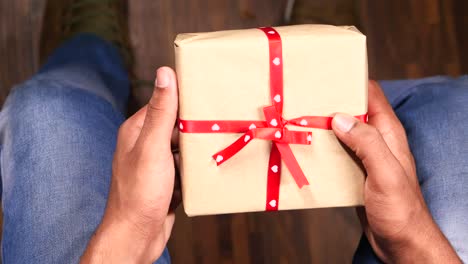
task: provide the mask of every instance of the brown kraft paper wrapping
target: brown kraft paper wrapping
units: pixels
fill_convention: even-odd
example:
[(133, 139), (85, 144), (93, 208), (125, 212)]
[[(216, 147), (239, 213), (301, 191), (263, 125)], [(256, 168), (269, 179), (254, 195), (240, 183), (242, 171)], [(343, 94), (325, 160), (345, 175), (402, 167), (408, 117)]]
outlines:
[[(179, 117), (183, 120), (264, 120), (263, 107), (271, 104), (269, 93), (269, 59), (268, 40), (263, 32), (257, 29), (248, 29), (178, 35), (175, 41), (176, 69), (178, 74), (179, 94)], [(289, 119), (304, 116), (331, 116), (338, 111), (354, 115), (361, 115), (367, 113), (367, 68), (366, 37), (353, 27), (339, 27), (324, 25), (301, 25), (274, 28), (281, 34), (283, 51), (284, 104), (283, 117)], [(189, 216), (265, 210), (268, 162), (271, 145), (269, 141), (255, 139), (232, 158), (218, 167), (212, 158), (213, 154), (228, 146), (242, 135), (233, 133), (217, 134), (203, 133), (180, 133), (181, 177), (184, 209)], [(299, 189), (283, 162), (278, 210), (310, 208), (352, 206), (363, 205), (364, 173), (360, 166), (338, 141), (331, 130), (305, 128), (288, 125), (291, 130), (313, 131), (312, 145), (290, 145), (293, 152), (310, 184)]]

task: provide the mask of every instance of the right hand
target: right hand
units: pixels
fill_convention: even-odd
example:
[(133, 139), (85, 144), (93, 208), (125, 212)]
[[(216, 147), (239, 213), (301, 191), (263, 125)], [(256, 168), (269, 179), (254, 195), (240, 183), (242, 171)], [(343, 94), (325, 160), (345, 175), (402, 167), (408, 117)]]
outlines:
[(336, 114), (331, 125), (338, 139), (350, 148), (362, 162), (367, 174), (364, 190), (364, 200), (365, 208), (358, 208), (358, 214), (365, 233), (375, 253), (385, 262), (462, 263), (453, 248), (435, 223), (426, 205), (419, 186), (414, 159), (409, 148), (404, 128), (396, 116), (379, 86), (376, 82), (370, 81), (369, 86), (369, 120), (367, 125), (346, 114)]
[(173, 196), (177, 159), (171, 148), (171, 140), (177, 115), (178, 105), (178, 96), (176, 76), (174, 71), (166, 66), (157, 70), (157, 77), (153, 94), (148, 104), (123, 123), (119, 131), (116, 149), (112, 166), (113, 172), (109, 194), (105, 212), (100, 225), (89, 243), (86, 251), (81, 260), (84, 263), (151, 263), (160, 257), (170, 236), (175, 219), (175, 215), (170, 206), (173, 201)]

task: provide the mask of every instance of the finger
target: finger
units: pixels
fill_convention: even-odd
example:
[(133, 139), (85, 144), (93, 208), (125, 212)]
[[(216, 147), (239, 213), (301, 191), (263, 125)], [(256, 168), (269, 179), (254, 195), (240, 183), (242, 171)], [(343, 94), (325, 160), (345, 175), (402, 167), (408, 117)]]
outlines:
[(155, 88), (151, 98), (148, 104), (144, 123), (137, 143), (155, 150), (156, 151), (155, 147), (159, 148), (158, 150), (166, 149), (170, 151), (170, 143), (173, 130), (177, 115), (178, 102), (176, 76), (174, 71), (168, 67), (162, 67), (157, 70), (157, 75), (155, 83)]
[(169, 213), (167, 216), (163, 225), (163, 229), (165, 237), (165, 242), (166, 244), (171, 235), (175, 220), (175, 213)]
[(147, 107), (145, 106), (138, 111), (124, 122), (120, 127), (118, 133), (118, 144), (117, 142), (116, 152), (124, 151), (125, 152), (129, 152), (134, 146), (140, 134), (144, 121), (146, 114)]
[(169, 208), (169, 212), (175, 211), (181, 202), (182, 201), (182, 197), (180, 181), (179, 164), (179, 155), (174, 153), (175, 171), (176, 171), (175, 175), (173, 191), (171, 202)]
[[(167, 244), (167, 243), (170, 238), (175, 221), (175, 214), (173, 213), (168, 213), (168, 214), (164, 219), (162, 223), (162, 229), (158, 236), (158, 241), (151, 246), (153, 246), (155, 251), (160, 251), (160, 250), (165, 248)], [(161, 256), (156, 256), (154, 260), (152, 261), (155, 261), (155, 259)]]
[(369, 81), (369, 100), (368, 104), (369, 124), (377, 128), (391, 151), (400, 162), (404, 168), (408, 175), (415, 175), (415, 169), (414, 164), (407, 140), (405, 131), (402, 125), (385, 96), (379, 84), (374, 81)]
[(349, 115), (345, 114), (336, 114), (332, 122), (332, 127), (337, 137), (355, 153), (362, 162), (367, 172), (369, 178), (380, 189), (390, 188), (394, 188), (407, 181), (405, 173), (397, 160), (392, 153), (381, 135), (377, 129), (369, 125), (364, 123)]

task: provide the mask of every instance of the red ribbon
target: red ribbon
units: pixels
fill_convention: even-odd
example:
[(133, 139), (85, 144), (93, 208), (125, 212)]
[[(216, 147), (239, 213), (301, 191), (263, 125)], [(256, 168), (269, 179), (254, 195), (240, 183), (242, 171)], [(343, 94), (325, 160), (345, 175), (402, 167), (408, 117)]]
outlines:
[[(283, 73), (282, 42), (279, 33), (272, 27), (258, 28), (263, 31), (267, 37), (269, 42), (270, 90), (270, 97), (273, 105), (262, 108), (266, 121), (215, 120), (206, 121), (202, 120), (179, 120), (179, 127), (180, 131), (186, 133), (244, 133), (240, 138), (226, 148), (213, 155), (213, 158), (219, 166), (236, 154), (250, 142), (254, 139), (260, 139), (272, 141), (272, 145), (269, 159), (267, 183), (266, 211), (278, 211), (281, 165), (281, 158), (286, 165), (299, 188), (309, 184), (292, 151), (289, 144), (297, 144), (310, 145), (312, 140), (312, 133), (305, 131), (292, 131), (286, 128), (286, 125), (292, 125), (304, 127), (324, 129), (331, 130), (331, 125), (332, 117), (324, 116), (305, 116), (287, 120), (282, 117), (283, 103)], [(367, 114), (355, 117), (366, 123)]]

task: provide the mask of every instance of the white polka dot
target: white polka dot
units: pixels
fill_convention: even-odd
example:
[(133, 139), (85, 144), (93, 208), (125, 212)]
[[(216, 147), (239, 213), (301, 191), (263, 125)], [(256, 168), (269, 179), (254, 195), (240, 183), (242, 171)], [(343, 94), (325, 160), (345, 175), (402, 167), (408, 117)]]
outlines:
[(251, 124), (249, 127), (249, 130), (255, 129), (256, 128), (255, 124)]
[(272, 31), (268, 31), (268, 34), (275, 34), (275, 31), (271, 30)]
[(272, 119), (270, 122), (271, 125), (275, 127), (279, 124), (278, 123), (276, 119)]
[(271, 168), (271, 170), (275, 173), (279, 172), (278, 171), (278, 166), (277, 165), (273, 165)]
[(244, 142), (247, 142), (252, 138), (248, 135), (246, 135), (244, 138)]
[(276, 199), (275, 201), (274, 199), (270, 201), (269, 204), (271, 207), (276, 207), (277, 205)]
[(214, 124), (211, 129), (214, 131), (219, 131), (220, 130), (220, 126), (218, 124)]
[(309, 125), (308, 124), (307, 120), (303, 119), (300, 121), (300, 125), (305, 126)]
[(180, 130), (183, 130), (184, 127), (182, 123), (179, 123), (179, 126)]
[(312, 135), (309, 134), (307, 137), (307, 141), (310, 142), (312, 141)]
[(275, 95), (273, 99), (274, 99), (274, 102), (275, 100), (278, 104), (281, 100), (281, 96), (278, 94), (276, 95)]
[(282, 135), (280, 131), (276, 131), (275, 136), (275, 137), (279, 139), (283, 136)]
[(281, 61), (280, 62), (280, 58), (276, 57), (273, 61), (273, 64), (277, 66), (280, 65)]
[(223, 159), (223, 156), (219, 155), (217, 155), (216, 160), (217, 163), (221, 163), (219, 162), (223, 161), (224, 157)]

